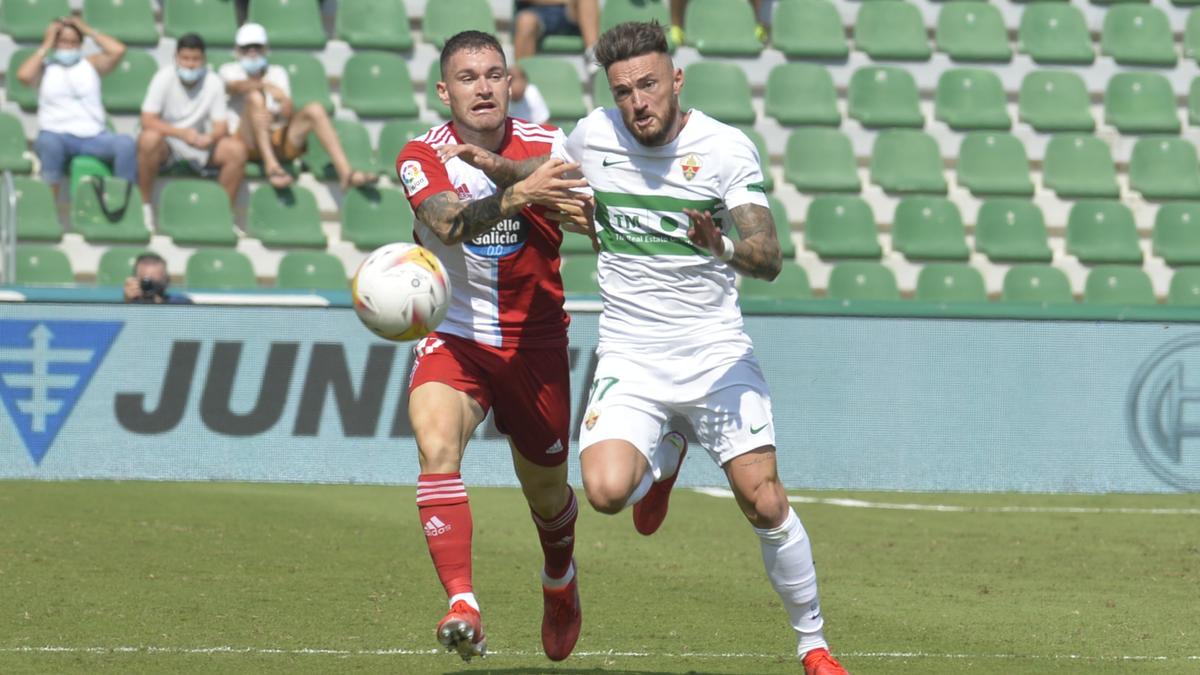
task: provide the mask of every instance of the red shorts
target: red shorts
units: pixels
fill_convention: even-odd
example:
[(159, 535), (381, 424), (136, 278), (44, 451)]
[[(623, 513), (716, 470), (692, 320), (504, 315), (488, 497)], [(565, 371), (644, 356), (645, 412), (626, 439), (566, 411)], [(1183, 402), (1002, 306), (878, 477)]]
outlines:
[(499, 349), (456, 336), (434, 332), (416, 343), (414, 350), (416, 355), (409, 387), (410, 392), (429, 381), (443, 383), (472, 397), (486, 413), (491, 408), (497, 429), (511, 438), (519, 453), (529, 461), (542, 466), (558, 466), (567, 459), (570, 427), (570, 375), (568, 355), (565, 347), (542, 349)]

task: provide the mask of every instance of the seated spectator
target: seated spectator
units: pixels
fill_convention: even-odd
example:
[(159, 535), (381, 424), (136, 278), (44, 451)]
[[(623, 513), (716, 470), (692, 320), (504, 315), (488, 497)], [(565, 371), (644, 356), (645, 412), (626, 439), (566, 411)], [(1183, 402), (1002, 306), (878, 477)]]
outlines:
[(510, 88), (509, 116), (538, 124), (546, 123), (550, 116), (549, 109), (537, 86), (529, 82), (527, 75), (520, 66), (512, 65), (509, 70), (511, 79)]
[[(105, 112), (102, 105), (100, 79), (116, 67), (126, 51), (125, 45), (118, 40), (93, 29), (80, 18), (71, 17), (50, 22), (41, 45), (20, 65), (16, 73), (17, 80), (38, 91), (38, 135), (33, 146), (41, 162), (43, 180), (50, 185), (57, 197), (71, 158), (76, 155), (90, 155), (112, 165), (115, 175), (132, 183), (137, 181), (137, 166), (134, 140), (130, 136), (113, 133), (107, 129)], [(103, 51), (84, 58), (80, 56), (84, 36), (92, 38)]]
[(152, 79), (141, 109), (141, 132), (138, 139), (138, 156), (141, 190), (149, 212), (153, 186), (159, 169), (178, 163), (186, 164), (191, 170), (203, 176), (215, 176), (233, 204), (244, 176), (247, 150), (238, 137), (229, 134), (226, 97), (221, 79), (207, 68), (204, 40), (198, 35), (191, 33), (180, 37), (177, 43), (174, 65), (162, 67)]
[(159, 304), (191, 304), (191, 300), (185, 297), (172, 295), (167, 292), (170, 281), (165, 260), (156, 253), (143, 253), (136, 258), (131, 276), (126, 279), (124, 285), (124, 299), (126, 303)]
[(517, 0), (513, 32), (514, 51), (515, 61), (535, 54), (540, 40), (547, 35), (572, 35), (581, 36), (585, 45), (584, 58), (589, 69), (595, 68), (592, 52), (599, 35), (599, 0)]
[(281, 160), (290, 162), (303, 155), (308, 134), (311, 130), (328, 153), (343, 188), (366, 186), (378, 181), (378, 174), (352, 169), (329, 117), (319, 102), (311, 102), (295, 111), (291, 97), (289, 75), (284, 67), (268, 64), (268, 35), (260, 24), (248, 23), (240, 27), (235, 36), (237, 61), (222, 65), (219, 72), (230, 98), (231, 124), (248, 149), (252, 160), (262, 160), (269, 183), (279, 190), (292, 184), (292, 176), (281, 166)]

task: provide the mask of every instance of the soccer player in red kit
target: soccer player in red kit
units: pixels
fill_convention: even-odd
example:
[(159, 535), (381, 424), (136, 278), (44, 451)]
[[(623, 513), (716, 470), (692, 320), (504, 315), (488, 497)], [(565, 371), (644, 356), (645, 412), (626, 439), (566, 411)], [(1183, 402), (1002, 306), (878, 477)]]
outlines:
[[(451, 607), (436, 629), (438, 641), (467, 660), (487, 650), (471, 573), (472, 516), (459, 468), (467, 441), (491, 408), (497, 428), (509, 437), (514, 465), (544, 552), (542, 643), (550, 660), (566, 659), (578, 639), (581, 615), (573, 551), (577, 504), (567, 479), (570, 412), (567, 325), (559, 267), (562, 214), (582, 214), (581, 198), (571, 190), (587, 183), (565, 176), (579, 167), (545, 158), (566, 139), (560, 130), (507, 117), (509, 79), (504, 53), (493, 36), (468, 30), (452, 37), (443, 46), (438, 96), (450, 107), (452, 119), (407, 144), (397, 159), (397, 172), (416, 216), (415, 237), (444, 263), (452, 282), (451, 308), (437, 330), (418, 342), (410, 389), (409, 413), (418, 445), (420, 468), (416, 501), (431, 556)], [(493, 180), (458, 158), (443, 159), (438, 149), (460, 143), (471, 143), (528, 166), (542, 165), (520, 181)]]

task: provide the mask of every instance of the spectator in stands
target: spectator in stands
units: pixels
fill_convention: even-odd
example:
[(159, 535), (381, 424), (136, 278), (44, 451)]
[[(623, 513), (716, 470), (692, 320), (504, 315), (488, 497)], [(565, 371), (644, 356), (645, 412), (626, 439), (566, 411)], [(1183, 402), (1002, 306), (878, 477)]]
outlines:
[[(670, 41), (677, 45), (683, 44), (685, 36), (684, 25), (685, 8), (688, 0), (670, 0), (670, 14), (671, 26), (669, 34)], [(769, 17), (773, 9), (774, 0), (749, 0), (753, 8), (757, 20), (756, 37), (765, 44), (769, 38)]]
[(215, 176), (233, 204), (244, 175), (248, 152), (241, 140), (229, 133), (225, 90), (220, 78), (207, 68), (205, 44), (199, 35), (190, 33), (178, 38), (174, 64), (160, 69), (151, 80), (141, 111), (141, 132), (138, 139), (138, 157), (141, 189), (149, 217), (153, 185), (160, 168), (181, 162), (202, 176)]
[[(56, 198), (71, 158), (76, 155), (91, 155), (113, 165), (115, 175), (131, 182), (138, 180), (135, 144), (131, 137), (107, 130), (105, 112), (102, 105), (100, 80), (117, 66), (127, 49), (123, 43), (92, 28), (80, 18), (69, 17), (50, 22), (41, 45), (17, 68), (16, 79), (38, 92), (38, 119), (39, 131), (34, 147), (42, 166), (42, 179), (53, 188)], [(82, 58), (81, 49), (84, 36), (92, 38), (101, 49), (101, 53)]]
[(308, 134), (311, 130), (328, 153), (343, 188), (366, 186), (378, 182), (378, 174), (352, 169), (329, 117), (319, 102), (311, 102), (296, 110), (293, 105), (288, 74), (282, 66), (269, 65), (267, 32), (260, 24), (248, 23), (240, 27), (235, 36), (237, 61), (223, 65), (219, 72), (230, 98), (231, 123), (249, 150), (251, 160), (262, 160), (270, 184), (279, 189), (292, 184), (292, 177), (281, 165), (280, 160), (291, 161), (303, 155)]
[(509, 116), (538, 124), (546, 123), (550, 116), (549, 109), (538, 87), (529, 81), (523, 69), (516, 65), (512, 65), (509, 69), (510, 77), (510, 93)]
[(585, 43), (584, 60), (589, 69), (595, 68), (592, 51), (599, 34), (599, 0), (516, 0), (513, 36), (515, 61), (535, 54), (540, 40), (547, 35), (580, 35)]
[(161, 304), (191, 304), (190, 299), (182, 296), (171, 295), (167, 291), (170, 281), (165, 260), (156, 253), (143, 253), (136, 258), (131, 277), (126, 278), (124, 285), (124, 299), (126, 303)]

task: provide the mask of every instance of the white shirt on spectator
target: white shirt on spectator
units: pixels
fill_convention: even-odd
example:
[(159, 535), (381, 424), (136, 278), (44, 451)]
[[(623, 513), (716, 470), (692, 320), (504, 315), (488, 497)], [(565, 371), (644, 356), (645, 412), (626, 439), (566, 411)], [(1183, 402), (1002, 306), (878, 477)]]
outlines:
[(38, 89), (38, 110), (37, 115), (39, 129), (55, 133), (69, 134), (84, 138), (97, 136), (105, 131), (105, 114), (101, 100), (100, 76), (93, 64), (85, 58), (68, 67), (51, 61), (45, 65)]
[(545, 123), (550, 117), (548, 106), (536, 85), (529, 82), (526, 86), (524, 95), (521, 101), (510, 101), (508, 114), (512, 117), (521, 119), (538, 124)]
[(210, 133), (213, 123), (227, 119), (227, 110), (225, 89), (221, 79), (209, 69), (206, 73), (202, 82), (186, 88), (179, 78), (174, 65), (162, 67), (151, 80), (141, 111), (157, 114), (166, 123), (178, 128), (191, 128), (201, 133)]
[[(281, 89), (290, 97), (291, 95), (289, 75), (284, 67), (276, 65), (268, 65), (262, 80)], [(237, 61), (221, 65), (219, 75), (226, 85), (249, 79), (248, 73)], [(239, 127), (240, 117), (244, 114), (245, 96), (230, 96), (229, 106), (230, 110), (229, 120), (230, 134), (235, 133)], [(264, 92), (268, 111), (272, 113), (274, 120), (273, 126), (282, 126), (287, 122), (279, 116), (281, 108), (280, 103), (269, 94)]]

